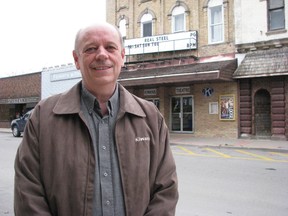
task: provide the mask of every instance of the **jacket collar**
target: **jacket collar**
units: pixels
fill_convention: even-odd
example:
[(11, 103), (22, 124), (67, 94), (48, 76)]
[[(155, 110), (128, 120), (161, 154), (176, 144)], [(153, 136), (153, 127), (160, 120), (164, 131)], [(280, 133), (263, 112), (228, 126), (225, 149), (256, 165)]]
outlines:
[[(81, 94), (82, 82), (80, 81), (69, 90), (61, 94), (61, 95), (58, 101), (53, 110), (54, 114), (72, 114), (79, 113), (81, 110)], [(136, 115), (141, 117), (145, 117), (146, 116), (143, 110), (132, 94), (125, 89), (122, 85), (118, 83), (120, 95), (120, 102), (119, 113), (121, 112), (125, 112)]]
[(80, 112), (81, 102), (80, 98), (81, 92), (81, 88), (82, 82), (80, 81), (69, 90), (61, 94), (59, 99), (53, 110), (54, 113), (57, 114), (69, 114), (78, 113)]
[(123, 111), (128, 113), (136, 115), (141, 117), (145, 117), (146, 115), (145, 113), (137, 101), (136, 102), (135, 96), (132, 95), (129, 91), (125, 89), (122, 85), (118, 84), (120, 93), (120, 107), (119, 112)]

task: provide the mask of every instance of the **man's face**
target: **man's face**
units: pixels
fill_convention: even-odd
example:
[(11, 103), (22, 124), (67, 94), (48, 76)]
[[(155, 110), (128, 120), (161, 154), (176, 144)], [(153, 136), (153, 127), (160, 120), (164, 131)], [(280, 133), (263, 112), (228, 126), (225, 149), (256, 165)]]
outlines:
[(115, 84), (121, 71), (121, 67), (122, 67), (124, 63), (125, 49), (121, 45), (120, 39), (118, 33), (113, 27), (104, 25), (100, 25), (87, 28), (80, 33), (78, 41), (76, 50), (73, 51), (73, 55), (76, 67), (76, 68), (80, 70), (82, 74), (82, 77), (85, 87), (92, 92), (95, 91), (92, 89), (102, 88), (107, 86), (112, 88)]

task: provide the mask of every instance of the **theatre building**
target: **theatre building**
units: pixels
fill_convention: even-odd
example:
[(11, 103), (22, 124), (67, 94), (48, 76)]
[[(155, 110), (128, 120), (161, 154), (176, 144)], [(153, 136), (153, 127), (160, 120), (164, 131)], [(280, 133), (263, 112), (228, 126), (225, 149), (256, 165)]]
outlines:
[(184, 133), (192, 136), (211, 137), (223, 137), (238, 138), (238, 117), (237, 113), (238, 95), (237, 80), (233, 80), (233, 74), (237, 67), (237, 61), (235, 57), (234, 34), (233, 1), (207, 0), (200, 1), (144, 0), (107, 0), (107, 21), (119, 27), (125, 42), (126, 62), (120, 75), (119, 82), (131, 92), (154, 103), (165, 117), (166, 122), (172, 133)]

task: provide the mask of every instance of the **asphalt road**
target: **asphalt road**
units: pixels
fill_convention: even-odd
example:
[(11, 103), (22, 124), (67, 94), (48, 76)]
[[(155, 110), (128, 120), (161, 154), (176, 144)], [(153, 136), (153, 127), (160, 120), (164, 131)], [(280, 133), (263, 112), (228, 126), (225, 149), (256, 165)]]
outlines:
[(13, 212), (13, 206), (14, 174), (14, 161), (17, 149), (19, 144), (21, 140), (21, 138), (16, 138), (12, 136), (12, 133), (1, 133), (0, 131), (0, 216), (10, 216), (14, 215)]
[(180, 199), (177, 208), (177, 216), (224, 216), (228, 215), (239, 216), (288, 216), (288, 154), (279, 152), (231, 149), (205, 148), (182, 146), (172, 146), (178, 170), (179, 187)]
[[(200, 148), (198, 147), (174, 145), (171, 146), (175, 159), (178, 171), (180, 199), (177, 208), (176, 216), (263, 216), (287, 216), (288, 208), (288, 153), (239, 149)], [(13, 198), (14, 158), (21, 138), (14, 138), (11, 133), (0, 133), (0, 216), (13, 216)]]

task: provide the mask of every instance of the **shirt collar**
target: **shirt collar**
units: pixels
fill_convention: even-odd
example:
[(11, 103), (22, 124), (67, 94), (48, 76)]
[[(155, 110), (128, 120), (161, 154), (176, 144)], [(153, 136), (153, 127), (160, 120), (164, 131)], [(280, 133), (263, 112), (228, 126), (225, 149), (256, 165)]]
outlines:
[[(85, 88), (83, 84), (82, 85), (82, 89), (81, 96), (83, 100), (85, 105), (87, 108), (90, 114), (91, 114), (94, 109), (99, 115), (100, 109), (99, 103), (96, 97)], [(119, 107), (119, 96), (118, 83), (116, 83), (116, 87), (114, 92), (113, 94), (108, 101), (107, 104), (109, 112), (109, 115), (113, 115), (117, 114)]]

